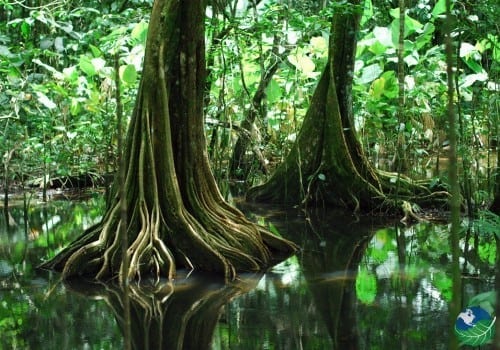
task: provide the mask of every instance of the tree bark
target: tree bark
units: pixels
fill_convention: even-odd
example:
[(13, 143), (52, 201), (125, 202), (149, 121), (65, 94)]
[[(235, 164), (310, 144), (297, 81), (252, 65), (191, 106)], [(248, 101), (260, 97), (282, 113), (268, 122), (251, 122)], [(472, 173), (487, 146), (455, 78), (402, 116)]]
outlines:
[[(204, 22), (205, 6), (204, 1), (156, 0), (153, 7), (148, 34), (143, 73), (134, 110), (129, 128), (124, 156), (125, 180), (122, 184), (115, 180), (112, 199), (101, 223), (91, 228), (42, 267), (62, 270), (64, 279), (75, 275), (87, 275), (99, 279), (118, 277), (131, 279), (146, 275), (174, 277), (177, 268), (193, 268), (221, 273), (227, 278), (233, 278), (237, 271), (256, 271), (267, 267), (282, 258), (291, 254), (297, 248), (294, 244), (277, 237), (261, 227), (249, 222), (244, 215), (223, 200), (209, 167), (205, 141), (203, 118), (203, 100), (206, 71), (205, 65)], [(122, 261), (120, 227), (123, 223), (118, 213), (122, 201), (126, 202), (128, 220), (125, 232), (129, 243), (127, 252), (130, 263), (127, 276), (120, 275)], [(124, 186), (125, 196), (120, 196), (119, 186)]]
[[(383, 197), (382, 188), (377, 176), (369, 165), (356, 138), (353, 125), (352, 96), (351, 92), (356, 44), (356, 36), (360, 15), (352, 11), (346, 12), (339, 11), (334, 15), (332, 23), (328, 63), (324, 70), (312, 99), (311, 105), (306, 115), (298, 138), (287, 158), (266, 184), (251, 189), (247, 196), (249, 200), (279, 202), (294, 204), (298, 202), (321, 201), (330, 204), (358, 208), (362, 205), (370, 206), (374, 199)], [(353, 1), (354, 5), (359, 1)]]
[[(339, 8), (333, 17), (330, 37), (328, 62), (317, 86), (300, 132), (295, 143), (286, 159), (265, 184), (251, 188), (247, 194), (247, 200), (291, 204), (301, 204), (310, 203), (344, 207), (355, 211), (360, 210), (369, 211), (383, 207), (399, 206), (399, 202), (411, 199), (423, 204), (435, 200), (435, 196), (425, 185), (398, 174), (376, 172), (368, 161), (356, 136), (352, 104), (352, 88), (356, 47), (356, 39), (361, 13), (353, 8)], [(353, 7), (361, 5), (359, 0), (351, 0), (349, 6)], [(446, 197), (445, 193), (437, 193), (441, 197)]]

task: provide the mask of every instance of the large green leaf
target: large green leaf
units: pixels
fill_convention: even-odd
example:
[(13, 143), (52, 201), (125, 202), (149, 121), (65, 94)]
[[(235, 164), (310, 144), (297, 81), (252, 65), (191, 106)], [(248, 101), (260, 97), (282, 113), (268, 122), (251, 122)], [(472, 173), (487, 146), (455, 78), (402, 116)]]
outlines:
[(377, 284), (376, 277), (366, 269), (361, 269), (358, 273), (356, 280), (356, 294), (358, 299), (362, 302), (366, 304), (371, 304), (375, 300), (377, 292)]
[(385, 85), (386, 81), (386, 79), (382, 77), (381, 77), (372, 82), (371, 89), (371, 91), (370, 89), (371, 94), (375, 99), (379, 99), (382, 95), (384, 92)]
[(125, 66), (120, 67), (120, 76), (122, 80), (123, 81), (128, 84), (132, 84), (136, 82), (137, 76), (137, 72), (134, 65), (130, 64)]
[(383, 45), (387, 47), (393, 47), (394, 45), (392, 37), (391, 31), (389, 28), (385, 27), (376, 27), (373, 29), (373, 33), (376, 39)]
[(442, 14), (445, 13), (446, 9), (446, 0), (438, 0), (434, 7), (432, 11), (432, 15), (434, 18), (437, 17)]
[(148, 23), (146, 22), (138, 22), (134, 27), (131, 33), (131, 37), (133, 41), (133, 43), (137, 43), (141, 44), (145, 47), (147, 37), (148, 27)]
[(361, 77), (357, 79), (357, 83), (360, 84), (367, 84), (373, 81), (378, 78), (383, 71), (382, 67), (378, 63), (374, 63), (376, 64), (369, 65), (363, 68), (361, 72)]
[(388, 98), (393, 98), (397, 97), (399, 92), (397, 79), (396, 78), (395, 72), (391, 70), (391, 71), (384, 72), (381, 76), (385, 81), (384, 85), (383, 94)]
[(305, 54), (300, 52), (298, 52), (288, 56), (288, 60), (291, 64), (295, 66), (297, 70), (301, 71), (306, 77), (314, 77), (315, 65), (313, 61)]
[(84, 55), (82, 55), (81, 57), (80, 55), (79, 66), (80, 68), (86, 75), (91, 76), (95, 75), (96, 73), (96, 71), (92, 62), (90, 58)]
[(39, 102), (44, 106), (49, 109), (53, 109), (57, 107), (57, 105), (46, 95), (42, 92), (38, 91), (36, 93), (38, 102)]

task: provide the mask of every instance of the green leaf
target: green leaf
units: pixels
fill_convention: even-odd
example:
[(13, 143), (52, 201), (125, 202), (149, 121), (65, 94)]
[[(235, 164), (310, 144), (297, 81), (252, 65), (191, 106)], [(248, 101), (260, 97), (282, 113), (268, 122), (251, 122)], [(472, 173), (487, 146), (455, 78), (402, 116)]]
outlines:
[(476, 47), (475, 46), (471, 44), (466, 42), (462, 42), (460, 48), (459, 52), (459, 56), (462, 57), (468, 56), (472, 54), (477, 51)]
[(289, 55), (288, 57), (288, 61), (297, 68), (297, 70), (301, 71), (302, 73), (308, 77), (312, 77), (311, 76), (315, 69), (315, 65), (313, 61), (306, 55), (305, 54), (301, 54), (297, 52), (296, 54)]
[(93, 58), (92, 57), (91, 62), (96, 72), (98, 72), (102, 70), (105, 66), (106, 65), (106, 61), (102, 58), (98, 57), (97, 58)]
[(422, 31), (419, 36), (415, 39), (415, 45), (417, 49), (417, 50), (428, 44), (432, 42), (433, 34), (435, 30), (435, 25), (429, 22), (424, 25), (424, 26)]
[(382, 95), (384, 92), (385, 82), (386, 82), (385, 78), (382, 77), (377, 79), (372, 83), (371, 88), (371, 94), (374, 98), (379, 99)]
[(75, 116), (79, 114), (81, 110), (81, 105), (78, 100), (77, 98), (72, 98), (71, 101), (70, 107), (70, 111), (71, 115)]
[(131, 38), (133, 39), (133, 43), (136, 44), (138, 43), (143, 45), (144, 46), (145, 46), (147, 37), (148, 27), (148, 23), (146, 22), (138, 22), (134, 27), (131, 33)]
[(405, 17), (405, 36), (408, 35), (409, 35), (422, 29), (423, 25), (418, 21), (407, 15)]
[(96, 73), (96, 71), (92, 62), (90, 58), (86, 56), (82, 55), (81, 57), (80, 55), (79, 66), (80, 68), (86, 75), (91, 76), (95, 75)]
[(384, 72), (381, 76), (385, 81), (384, 85), (383, 94), (385, 96), (388, 98), (393, 98), (397, 97), (399, 93), (399, 89), (395, 73), (394, 71), (386, 71), (388, 72)]
[(55, 109), (57, 106), (50, 98), (43, 93), (38, 91), (36, 93), (39, 104), (40, 103), (44, 106), (49, 109)]
[(375, 40), (373, 44), (369, 47), (369, 51), (370, 51), (375, 55), (381, 55), (387, 52), (387, 47), (377, 40)]
[(63, 76), (66, 81), (72, 82), (76, 82), (79, 76), (76, 66), (71, 66), (63, 69)]
[(493, 243), (487, 242), (482, 242), (479, 244), (478, 251), (479, 258), (483, 261), (490, 264), (491, 266), (495, 266), (496, 256), (496, 244), (493, 240)]
[(435, 5), (431, 13), (434, 18), (435, 18), (442, 14), (446, 12), (446, 0), (438, 0), (438, 1)]
[(101, 50), (97, 47), (91, 44), (89, 44), (89, 46), (92, 52), (92, 55), (95, 57), (101, 57), (102, 55), (102, 54)]
[(500, 239), (500, 217), (494, 213), (488, 210), (481, 210), (479, 213), (479, 218), (474, 221), (474, 226), (479, 233), (484, 236), (488, 236), (491, 234), (496, 234)]
[(134, 65), (130, 64), (129, 65), (123, 66), (120, 67), (120, 76), (123, 82), (124, 82), (128, 84), (132, 84), (136, 82), (137, 78), (137, 72)]
[(487, 81), (488, 79), (488, 75), (485, 73), (481, 73), (477, 74), (470, 74), (465, 76), (464, 80), (460, 86), (460, 87), (464, 88), (468, 87), (472, 85), (477, 81), (482, 81), (480, 82)]
[(378, 78), (383, 71), (383, 70), (380, 65), (380, 64), (377, 63), (364, 67), (361, 72), (361, 76), (357, 81), (358, 84), (367, 84), (373, 81)]
[(323, 37), (322, 36), (318, 36), (316, 37), (312, 37), (310, 41), (311, 48), (314, 53), (318, 56), (326, 55), (328, 51), (328, 44), (327, 40)]
[(390, 16), (391, 16), (396, 19), (399, 19), (400, 15), (399, 7), (391, 9), (389, 11)]
[(373, 33), (375, 37), (380, 43), (386, 47), (394, 47), (391, 30), (389, 28), (385, 27), (376, 27), (373, 29)]
[(373, 8), (372, 0), (365, 0), (364, 3), (364, 9), (360, 24), (362, 26), (361, 27), (372, 18), (374, 13)]
[(26, 22), (22, 22), (22, 23), (20, 27), (22, 36), (27, 40), (31, 32), (31, 28), (30, 25)]
[(487, 36), (488, 40), (490, 40), (492, 44), (493, 55), (492, 56), (493, 58), (496, 62), (500, 62), (500, 41), (497, 35), (489, 34)]
[(367, 304), (372, 304), (376, 298), (377, 290), (377, 281), (375, 276), (366, 269), (361, 269), (358, 273), (356, 280), (356, 293), (357, 297), (362, 303)]
[(481, 74), (486, 74), (483, 68), (478, 62), (471, 58), (463, 58), (463, 60), (466, 64), (474, 73)]
[(279, 237), (282, 237), (275, 225), (274, 225), (270, 222), (268, 223), (269, 231), (270, 231), (275, 235)]

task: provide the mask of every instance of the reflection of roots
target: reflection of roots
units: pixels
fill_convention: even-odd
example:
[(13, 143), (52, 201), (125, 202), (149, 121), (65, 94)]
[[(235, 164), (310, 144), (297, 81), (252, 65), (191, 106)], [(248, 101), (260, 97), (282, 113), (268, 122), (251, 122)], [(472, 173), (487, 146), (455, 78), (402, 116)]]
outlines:
[[(132, 349), (209, 349), (215, 327), (219, 318), (221, 308), (233, 298), (254, 288), (261, 276), (224, 285), (224, 279), (214, 280), (213, 276), (204, 277), (200, 276), (193, 276), (181, 282), (162, 281), (154, 284), (130, 284), (126, 290), (116, 283), (102, 284), (98, 283), (86, 284), (79, 286), (74, 282), (69, 282), (69, 287), (88, 296), (101, 296), (111, 308), (119, 326), (125, 335), (125, 325), (130, 324)], [(125, 310), (126, 302), (125, 293), (127, 293), (130, 313), (130, 319), (126, 320)]]

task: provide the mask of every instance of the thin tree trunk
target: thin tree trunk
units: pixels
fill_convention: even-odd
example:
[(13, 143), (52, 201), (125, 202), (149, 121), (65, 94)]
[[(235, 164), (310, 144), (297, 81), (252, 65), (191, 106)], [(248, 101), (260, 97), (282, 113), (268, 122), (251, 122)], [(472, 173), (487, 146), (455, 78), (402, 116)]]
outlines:
[(450, 340), (449, 349), (458, 349), (458, 342), (454, 332), (455, 326), (455, 320), (461, 309), (461, 281), (459, 257), (460, 257), (459, 237), (460, 229), (460, 198), (461, 194), (459, 185), (457, 163), (457, 128), (454, 97), (453, 53), (452, 30), (451, 1), (446, 0), (445, 43), (447, 70), (447, 110), (448, 122), (449, 156), (448, 174), (451, 191), (450, 205), (451, 215), (450, 242), (450, 248), (452, 255), (452, 279), (453, 283), (452, 290), (452, 298), (449, 310), (450, 320)]

